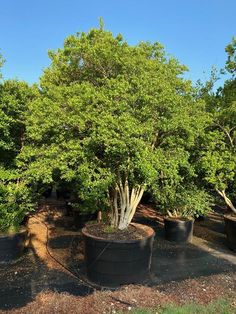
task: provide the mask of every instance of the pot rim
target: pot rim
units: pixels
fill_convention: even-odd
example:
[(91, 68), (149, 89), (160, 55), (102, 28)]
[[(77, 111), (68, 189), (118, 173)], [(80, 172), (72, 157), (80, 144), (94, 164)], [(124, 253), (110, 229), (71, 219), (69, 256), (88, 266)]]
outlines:
[(87, 229), (87, 226), (83, 227), (81, 231), (83, 235), (84, 236), (95, 240), (100, 242), (119, 243), (136, 243), (155, 236), (155, 231), (149, 226), (143, 224), (135, 223), (133, 223), (129, 224), (137, 228), (143, 227), (145, 227), (145, 231), (147, 231), (147, 235), (142, 237), (141, 239), (125, 240), (116, 240), (108, 239), (101, 237), (95, 236), (90, 234)]
[(187, 222), (193, 222), (196, 220), (193, 218), (189, 218), (173, 217), (165, 216), (164, 218), (164, 222), (165, 220), (168, 221), (172, 221), (172, 222), (174, 221), (179, 223), (183, 223), (183, 224)]

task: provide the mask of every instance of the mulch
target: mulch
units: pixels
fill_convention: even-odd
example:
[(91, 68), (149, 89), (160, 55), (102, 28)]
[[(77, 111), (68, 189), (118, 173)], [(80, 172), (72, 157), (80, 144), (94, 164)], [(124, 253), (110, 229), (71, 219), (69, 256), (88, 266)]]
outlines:
[[(195, 276), (178, 280), (159, 281), (152, 280), (152, 273), (149, 281), (139, 285), (127, 285), (114, 290), (104, 289), (96, 289), (84, 280), (83, 273), (79, 273), (78, 269), (83, 269), (83, 250), (81, 246), (81, 234), (74, 228), (70, 217), (65, 218), (63, 210), (57, 210), (55, 205), (51, 211), (49, 205), (46, 211), (42, 210), (29, 220), (29, 226), (32, 236), (30, 245), (41, 264), (39, 268), (38, 279), (40, 283), (40, 272), (51, 283), (40, 288), (32, 295), (32, 299), (22, 305), (13, 305), (0, 313), (10, 313), (14, 314), (27, 313), (41, 314), (54, 313), (79, 313), (83, 314), (116, 313), (120, 311), (126, 313), (135, 308), (148, 308), (153, 309), (168, 303), (181, 304), (193, 302), (203, 304), (207, 304), (219, 298), (228, 299), (236, 309), (236, 257), (234, 253), (224, 247), (223, 222), (222, 215), (217, 213), (210, 214), (206, 221), (195, 224), (195, 244), (199, 242), (205, 249), (213, 250), (216, 255), (217, 263), (223, 265), (220, 271), (211, 274)], [(151, 226), (158, 224), (160, 232), (160, 238), (163, 227), (163, 218), (153, 207), (141, 205), (136, 216), (136, 222), (145, 222)], [(55, 291), (51, 282), (58, 280), (58, 287), (68, 279), (68, 287), (76, 283), (76, 276), (81, 277), (79, 283), (83, 289), (87, 288), (87, 293), (77, 295), (68, 288), (61, 291)], [(15, 265), (7, 267), (0, 280), (11, 278)], [(169, 243), (162, 239), (156, 248), (168, 247)], [(171, 243), (173, 249), (177, 248), (179, 253), (183, 247), (176, 247)], [(52, 256), (47, 252), (46, 245), (47, 244)], [(31, 273), (26, 280), (30, 280)], [(68, 270), (62, 266), (67, 265)], [(209, 268), (214, 267), (210, 263)], [(70, 270), (75, 276), (71, 276)], [(60, 265), (57, 260), (61, 261)]]

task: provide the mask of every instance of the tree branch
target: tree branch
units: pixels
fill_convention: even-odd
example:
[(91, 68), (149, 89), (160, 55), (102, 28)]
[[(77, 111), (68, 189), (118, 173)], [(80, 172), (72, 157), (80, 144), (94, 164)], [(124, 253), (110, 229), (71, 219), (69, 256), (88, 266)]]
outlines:
[(219, 191), (221, 190), (216, 189), (217, 193), (223, 198), (230, 209), (236, 214), (236, 209), (233, 204), (231, 200), (226, 196), (225, 190)]
[(235, 127), (232, 128), (228, 131), (222, 126), (220, 124), (216, 123), (216, 124), (225, 134), (228, 138), (230, 142), (231, 147), (234, 147), (233, 139), (232, 138), (230, 134), (230, 133)]

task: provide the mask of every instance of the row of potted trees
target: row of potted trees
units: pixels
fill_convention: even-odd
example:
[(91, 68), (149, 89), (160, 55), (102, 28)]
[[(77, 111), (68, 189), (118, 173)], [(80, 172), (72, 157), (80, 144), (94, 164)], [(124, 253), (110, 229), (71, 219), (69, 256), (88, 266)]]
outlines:
[[(168, 240), (191, 241), (193, 217), (206, 213), (210, 207), (211, 199), (205, 188), (210, 185), (216, 189), (232, 210), (234, 205), (225, 192), (227, 188), (233, 189), (232, 183), (235, 176), (235, 130), (232, 119), (233, 109), (235, 105), (234, 96), (226, 97), (231, 81), (227, 84), (227, 89), (215, 97), (207, 97), (211, 94), (203, 87), (197, 89), (181, 76), (186, 68), (173, 58), (168, 58), (162, 46), (158, 43), (141, 43), (132, 47), (119, 35), (115, 37), (109, 32), (104, 31), (101, 23), (100, 29), (94, 29), (86, 33), (77, 34), (66, 38), (63, 49), (48, 53), (52, 61), (41, 77), (40, 92), (35, 86), (31, 87), (17, 83), (8, 83), (8, 97), (4, 91), (4, 84), (1, 91), (1, 113), (5, 120), (1, 120), (1, 130), (5, 130), (1, 135), (1, 156), (6, 156), (0, 161), (4, 169), (17, 168), (18, 178), (2, 182), (0, 219), (4, 220), (19, 215), (3, 232), (20, 225), (21, 210), (25, 203), (24, 213), (28, 212), (27, 204), (29, 187), (51, 184), (57, 180), (69, 183), (72, 187), (80, 206), (88, 212), (103, 211), (106, 218), (104, 223), (87, 225), (83, 230), (88, 278), (94, 282), (104, 285), (109, 285), (135, 282), (143, 279), (149, 272), (154, 231), (149, 227), (131, 223), (146, 188), (151, 188), (153, 196), (161, 209), (170, 217), (165, 219)], [(23, 194), (12, 193), (13, 185), (16, 191), (22, 188)], [(15, 208), (11, 205), (13, 194), (18, 196), (14, 198)], [(9, 162), (7, 155), (12, 157)], [(14, 115), (9, 119), (13, 111)]]

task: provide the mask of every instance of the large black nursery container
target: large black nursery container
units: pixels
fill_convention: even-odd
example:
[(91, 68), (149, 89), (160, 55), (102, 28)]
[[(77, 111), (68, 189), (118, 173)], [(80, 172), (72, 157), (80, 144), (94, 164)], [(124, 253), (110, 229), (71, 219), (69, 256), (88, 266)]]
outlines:
[(229, 248), (236, 252), (236, 215), (234, 216), (230, 215), (226, 215), (224, 216), (225, 224), (225, 230), (227, 238), (227, 240)]
[(81, 212), (81, 211), (77, 209), (73, 209), (73, 213), (74, 225), (77, 229), (79, 229), (83, 228), (86, 224), (87, 222), (92, 221), (97, 219), (97, 213), (89, 213)]
[(138, 228), (141, 226), (145, 229), (146, 235), (142, 239), (130, 240), (109, 240), (91, 235), (86, 227), (82, 229), (84, 240), (85, 259), (87, 272), (87, 276), (90, 281), (102, 286), (112, 287), (116, 287), (123, 284), (127, 284), (143, 282), (147, 277), (150, 270), (153, 242), (155, 233), (152, 228), (138, 224), (131, 224)]

